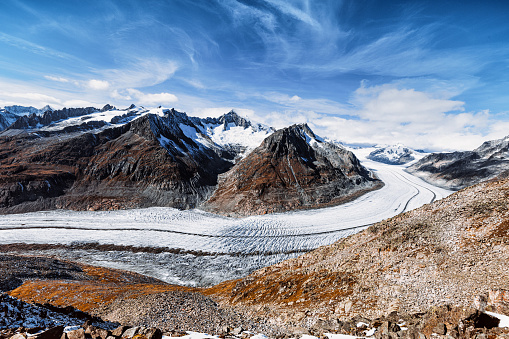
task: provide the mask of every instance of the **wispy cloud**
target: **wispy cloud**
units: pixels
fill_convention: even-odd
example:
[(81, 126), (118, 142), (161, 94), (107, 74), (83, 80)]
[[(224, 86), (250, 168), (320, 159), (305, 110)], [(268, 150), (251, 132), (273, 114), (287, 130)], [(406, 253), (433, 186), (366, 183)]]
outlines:
[(45, 78), (52, 81), (64, 83), (68, 83), (69, 81), (69, 79), (62, 77), (47, 75), (45, 75), (44, 78)]
[(2, 42), (12, 46), (34, 54), (45, 56), (55, 57), (60, 59), (75, 60), (79, 60), (79, 59), (69, 54), (58, 51), (23, 39), (4, 33), (0, 32), (0, 42)]

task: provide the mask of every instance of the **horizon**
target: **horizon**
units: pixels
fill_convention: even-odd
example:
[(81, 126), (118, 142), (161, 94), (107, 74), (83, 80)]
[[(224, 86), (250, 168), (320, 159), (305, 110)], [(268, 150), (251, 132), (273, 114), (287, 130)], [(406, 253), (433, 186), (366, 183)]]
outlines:
[(436, 4), (420, 1), (392, 1), (382, 4), (375, 1), (327, 1), (323, 2), (266, 0), (250, 1), (221, 0), (188, 2), (184, 1), (72, 1), (61, 4), (51, 1), (6, 0), (0, 4), (0, 18), (4, 24), (0, 32), (0, 107), (14, 105), (55, 108), (111, 105), (124, 108), (130, 105), (174, 107), (192, 116), (218, 116), (232, 110), (254, 121), (278, 128), (298, 123), (307, 123), (318, 135), (351, 144), (403, 144), (411, 148), (444, 151), (474, 149), (487, 140), (499, 139), (509, 134), (509, 117), (506, 73), (509, 65), (509, 24), (504, 16), (509, 5), (494, 1), (480, 4), (452, 1)]

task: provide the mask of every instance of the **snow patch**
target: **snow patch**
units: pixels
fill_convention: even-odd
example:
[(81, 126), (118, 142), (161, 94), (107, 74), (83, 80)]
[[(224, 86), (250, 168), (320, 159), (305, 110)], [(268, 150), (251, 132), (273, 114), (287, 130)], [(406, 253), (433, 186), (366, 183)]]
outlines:
[(487, 314), (497, 318), (500, 320), (499, 327), (509, 327), (509, 316), (504, 315), (492, 312), (484, 312)]

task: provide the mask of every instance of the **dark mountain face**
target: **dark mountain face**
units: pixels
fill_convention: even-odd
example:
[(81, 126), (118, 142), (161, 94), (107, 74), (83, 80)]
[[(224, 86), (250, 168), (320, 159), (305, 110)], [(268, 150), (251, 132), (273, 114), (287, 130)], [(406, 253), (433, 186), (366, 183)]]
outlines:
[(488, 141), (473, 151), (446, 153), (433, 153), (423, 158), (407, 169), (411, 173), (424, 179), (436, 185), (445, 187), (451, 189), (461, 189), (489, 179), (506, 177), (509, 173), (509, 138), (508, 137), (498, 140)]
[(231, 170), (220, 177), (218, 188), (205, 205), (205, 209), (218, 213), (241, 216), (285, 211), (302, 208), (316, 208), (341, 203), (368, 191), (382, 186), (381, 181), (371, 177), (369, 172), (361, 165), (353, 153), (332, 144), (319, 141), (307, 125), (295, 125), (278, 131), (265, 139), (261, 145), (234, 166)]
[[(65, 139), (58, 137), (39, 138), (34, 136), (0, 137), (0, 183), (1, 189), (0, 204), (2, 212), (18, 212), (51, 208), (90, 209), (112, 209), (151, 206), (168, 206), (180, 208), (190, 208), (195, 207), (208, 197), (215, 186), (218, 174), (229, 169), (233, 164), (221, 158), (210, 149), (202, 149), (176, 128), (172, 130), (163, 123), (165, 118), (153, 115), (147, 115), (121, 127), (107, 129), (97, 134), (87, 133), (70, 136)], [(168, 141), (167, 148), (161, 147), (161, 138), (177, 141), (173, 148)]]

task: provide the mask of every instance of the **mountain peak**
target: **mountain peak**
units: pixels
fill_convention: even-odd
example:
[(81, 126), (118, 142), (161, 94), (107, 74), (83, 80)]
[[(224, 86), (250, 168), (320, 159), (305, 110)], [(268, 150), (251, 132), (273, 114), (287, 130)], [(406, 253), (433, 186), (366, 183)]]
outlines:
[(220, 123), (224, 125), (223, 129), (225, 130), (232, 126), (231, 125), (237, 126), (240, 127), (247, 128), (252, 126), (251, 122), (245, 118), (240, 116), (233, 110), (231, 110), (231, 111), (225, 114), (224, 114), (218, 119)]

